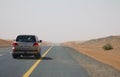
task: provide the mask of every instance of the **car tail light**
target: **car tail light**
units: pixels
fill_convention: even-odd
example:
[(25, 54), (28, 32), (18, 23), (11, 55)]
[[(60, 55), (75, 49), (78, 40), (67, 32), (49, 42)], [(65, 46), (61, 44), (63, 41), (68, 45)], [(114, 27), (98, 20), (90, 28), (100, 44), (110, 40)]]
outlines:
[(34, 43), (33, 46), (39, 46), (39, 44), (38, 43)]
[(13, 43), (13, 46), (18, 46), (18, 43)]

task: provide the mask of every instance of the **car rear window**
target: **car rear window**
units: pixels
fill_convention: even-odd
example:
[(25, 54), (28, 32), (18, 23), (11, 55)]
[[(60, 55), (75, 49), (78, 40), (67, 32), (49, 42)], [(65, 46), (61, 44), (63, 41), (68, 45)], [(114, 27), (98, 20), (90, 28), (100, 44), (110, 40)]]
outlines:
[(36, 36), (18, 36), (16, 40), (18, 42), (36, 42), (35, 37)]

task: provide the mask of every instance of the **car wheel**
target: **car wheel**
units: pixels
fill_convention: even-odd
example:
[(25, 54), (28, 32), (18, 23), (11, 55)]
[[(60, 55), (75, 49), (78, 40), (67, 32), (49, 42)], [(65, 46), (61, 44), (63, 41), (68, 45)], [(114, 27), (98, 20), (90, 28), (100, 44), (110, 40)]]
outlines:
[(20, 56), (21, 55), (17, 55), (13, 54), (13, 56), (12, 54), (13, 58), (19, 58)]
[(14, 54), (13, 55), (12, 54), (13, 58), (17, 58), (18, 56)]
[(41, 57), (41, 54), (40, 53), (34, 56), (38, 59), (42, 58)]

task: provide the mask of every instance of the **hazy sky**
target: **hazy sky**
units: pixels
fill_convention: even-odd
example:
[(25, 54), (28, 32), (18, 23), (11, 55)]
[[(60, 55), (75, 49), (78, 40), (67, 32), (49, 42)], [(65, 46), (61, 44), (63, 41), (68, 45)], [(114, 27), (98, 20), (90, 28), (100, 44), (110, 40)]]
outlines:
[(39, 38), (46, 41), (55, 42), (61, 42), (73, 40), (87, 40), (89, 39), (103, 37), (113, 35), (120, 35), (120, 0), (0, 0), (0, 38), (7, 39), (15, 39), (16, 36), (20, 34), (33, 34), (38, 35)]

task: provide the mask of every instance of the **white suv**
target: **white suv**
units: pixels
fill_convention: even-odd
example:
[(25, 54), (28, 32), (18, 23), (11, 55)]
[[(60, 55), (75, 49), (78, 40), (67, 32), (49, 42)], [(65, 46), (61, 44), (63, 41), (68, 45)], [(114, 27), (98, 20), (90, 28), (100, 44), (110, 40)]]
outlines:
[(13, 44), (13, 50), (12, 54), (13, 58), (17, 58), (21, 56), (21, 55), (24, 56), (29, 56), (33, 55), (37, 58), (41, 58), (41, 48), (39, 43), (43, 41), (42, 40), (38, 40), (38, 37), (34, 35), (18, 35), (16, 39)]

